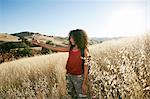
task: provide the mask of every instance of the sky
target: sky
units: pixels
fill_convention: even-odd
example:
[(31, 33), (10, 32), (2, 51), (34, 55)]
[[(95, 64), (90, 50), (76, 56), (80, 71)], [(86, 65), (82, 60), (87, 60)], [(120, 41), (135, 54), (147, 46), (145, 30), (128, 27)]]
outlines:
[(150, 0), (0, 0), (0, 33), (16, 33), (25, 31), (42, 33), (42, 34), (58, 36), (68, 36), (69, 31), (71, 30), (78, 29), (82, 29), (86, 31), (90, 38), (91, 37), (110, 37), (129, 36), (133, 36), (142, 34), (146, 32), (150, 32)]

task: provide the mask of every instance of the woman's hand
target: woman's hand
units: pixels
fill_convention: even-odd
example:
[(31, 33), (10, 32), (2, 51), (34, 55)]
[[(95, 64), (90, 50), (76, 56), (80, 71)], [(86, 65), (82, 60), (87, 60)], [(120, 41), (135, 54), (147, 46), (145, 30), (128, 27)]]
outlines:
[(87, 91), (87, 87), (86, 83), (83, 83), (82, 86), (82, 94), (85, 95), (86, 95)]
[(40, 41), (35, 39), (32, 39), (32, 44), (39, 45), (40, 43)]

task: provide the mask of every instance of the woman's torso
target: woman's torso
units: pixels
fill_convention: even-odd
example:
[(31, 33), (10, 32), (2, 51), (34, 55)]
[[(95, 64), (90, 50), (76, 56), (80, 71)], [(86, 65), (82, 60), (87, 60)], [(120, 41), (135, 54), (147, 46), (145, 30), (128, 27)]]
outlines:
[(77, 50), (70, 50), (69, 52), (69, 56), (67, 61), (66, 70), (67, 68), (67, 73), (74, 75), (81, 75), (83, 73), (82, 66), (81, 52), (79, 49)]

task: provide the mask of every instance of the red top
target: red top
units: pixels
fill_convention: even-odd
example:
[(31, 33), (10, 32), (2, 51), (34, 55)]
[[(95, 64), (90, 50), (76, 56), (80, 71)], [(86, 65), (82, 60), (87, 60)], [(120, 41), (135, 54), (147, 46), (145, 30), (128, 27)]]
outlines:
[(69, 53), (69, 56), (66, 67), (67, 71), (67, 73), (74, 75), (81, 75), (83, 73), (82, 66), (81, 52), (80, 50), (74, 51), (71, 50)]

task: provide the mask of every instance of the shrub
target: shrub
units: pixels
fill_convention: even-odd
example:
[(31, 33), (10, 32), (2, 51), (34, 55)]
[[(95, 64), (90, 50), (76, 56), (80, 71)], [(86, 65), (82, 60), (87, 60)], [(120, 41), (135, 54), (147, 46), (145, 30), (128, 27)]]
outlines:
[[(41, 53), (44, 54), (49, 54), (53, 53), (53, 51), (42, 47)], [(55, 44), (50, 40), (46, 42), (46, 44), (53, 45)]]
[(1, 50), (0, 51), (3, 53), (9, 52), (11, 49), (20, 48), (22, 48), (29, 47), (29, 46), (22, 42), (6, 42), (8, 43), (1, 44), (0, 47)]

